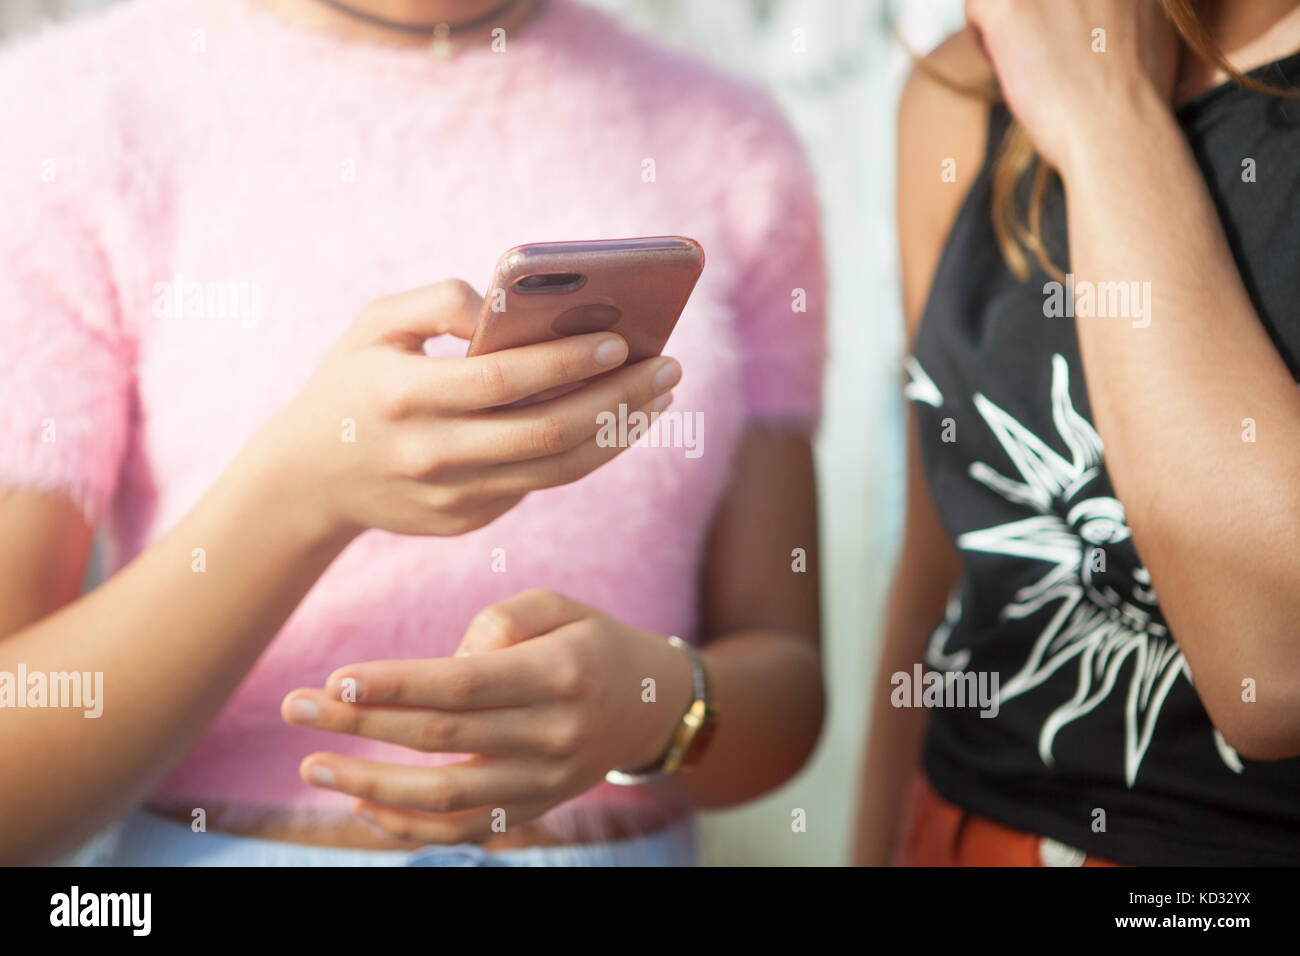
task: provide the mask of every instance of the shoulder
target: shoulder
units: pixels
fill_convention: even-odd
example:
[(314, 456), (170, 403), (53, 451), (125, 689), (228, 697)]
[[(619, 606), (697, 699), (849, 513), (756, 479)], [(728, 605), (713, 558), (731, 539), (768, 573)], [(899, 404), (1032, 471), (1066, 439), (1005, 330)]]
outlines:
[(996, 92), (996, 76), (973, 31), (965, 29), (948, 37), (929, 54), (917, 60), (903, 89), (899, 114), (900, 141), (905, 145), (921, 148), (943, 144), (974, 149), (981, 155), (989, 103)]
[(905, 85), (900, 102), (898, 120), (898, 205), (900, 252), (904, 274), (904, 304), (910, 333), (915, 331), (928, 290), (949, 232), (984, 163), (995, 74), (971, 30), (964, 30), (948, 38), (930, 54), (918, 61)]

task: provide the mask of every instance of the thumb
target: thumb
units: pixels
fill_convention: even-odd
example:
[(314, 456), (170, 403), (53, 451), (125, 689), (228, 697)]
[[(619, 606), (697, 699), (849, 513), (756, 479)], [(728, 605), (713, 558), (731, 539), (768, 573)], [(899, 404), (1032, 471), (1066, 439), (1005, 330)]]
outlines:
[(479, 612), (472, 621), (463, 638), (455, 656), (461, 656), (502, 649), (548, 633), (588, 616), (591, 611), (583, 605), (556, 593), (541, 589), (532, 589), (521, 593)]
[(482, 298), (465, 280), (449, 279), (434, 284), (377, 299), (366, 308), (358, 321), (372, 341), (387, 341), (415, 351), (422, 351), (424, 341), (447, 333), (467, 340), (472, 337), (482, 305)]

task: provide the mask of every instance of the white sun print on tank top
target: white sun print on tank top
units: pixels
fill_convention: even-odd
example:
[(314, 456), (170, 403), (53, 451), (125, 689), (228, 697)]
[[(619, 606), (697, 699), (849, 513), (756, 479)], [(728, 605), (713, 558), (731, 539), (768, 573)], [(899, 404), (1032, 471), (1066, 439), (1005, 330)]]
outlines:
[[(1112, 496), (1089, 496), (1092, 480), (1102, 473), (1103, 451), (1100, 435), (1075, 409), (1069, 394), (1070, 365), (1061, 354), (1052, 354), (1052, 419), (1070, 457), (1063, 457), (1011, 415), (978, 392), (972, 396), (976, 409), (1020, 474), (1010, 478), (982, 460), (970, 464), (969, 477), (1025, 511), (1025, 517), (967, 532), (955, 538), (959, 549), (1040, 562), (1046, 567), (1038, 581), (1017, 591), (1001, 611), (1003, 621), (1044, 617), (1044, 624), (1018, 673), (1000, 684), (998, 706), (1035, 691), (1062, 668), (1073, 667), (1077, 676), (1076, 692), (1053, 709), (1038, 733), (1038, 754), (1045, 765), (1052, 765), (1054, 739), (1067, 725), (1085, 718), (1117, 691), (1125, 695), (1124, 777), (1133, 788), (1168, 694), (1179, 679), (1193, 680), (1185, 658), (1159, 617), (1157, 599), (1145, 567), (1097, 572), (1091, 559), (1095, 550), (1130, 538), (1122, 504)], [(969, 651), (948, 652), (946, 641), (961, 618), (961, 598), (955, 594), (927, 649), (926, 662), (937, 669), (963, 671), (969, 663)], [(903, 392), (908, 399), (941, 409), (944, 397), (914, 356), (903, 363), (910, 380)], [(1238, 755), (1217, 730), (1212, 730), (1214, 744), (1224, 764), (1238, 774), (1244, 768)]]

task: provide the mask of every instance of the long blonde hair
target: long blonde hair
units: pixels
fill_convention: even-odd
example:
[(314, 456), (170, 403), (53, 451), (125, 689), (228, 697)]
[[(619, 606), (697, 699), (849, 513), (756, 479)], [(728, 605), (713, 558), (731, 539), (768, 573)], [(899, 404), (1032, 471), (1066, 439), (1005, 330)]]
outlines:
[[(993, 164), (991, 190), (991, 216), (997, 242), (1010, 271), (1022, 281), (1028, 278), (1034, 261), (1050, 275), (1062, 281), (1065, 277), (1052, 260), (1043, 240), (1041, 219), (1047, 188), (1054, 173), (1038, 154), (1026, 131), (1013, 120), (999, 146)], [(1282, 90), (1245, 75), (1231, 64), (1212, 38), (1197, 14), (1197, 0), (1161, 0), (1162, 6), (1189, 50), (1207, 62), (1216, 65), (1236, 82), (1249, 89), (1281, 96), (1295, 96), (1295, 91)], [(1016, 199), (1026, 182), (1030, 183), (1028, 209), (1023, 214)], [(949, 81), (928, 69), (929, 73), (952, 88), (968, 93), (972, 91)]]

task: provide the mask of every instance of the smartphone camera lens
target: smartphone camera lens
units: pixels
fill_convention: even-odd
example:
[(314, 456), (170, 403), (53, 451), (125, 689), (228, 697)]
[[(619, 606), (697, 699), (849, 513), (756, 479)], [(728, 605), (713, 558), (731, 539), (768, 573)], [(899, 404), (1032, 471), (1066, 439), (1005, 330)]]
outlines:
[(542, 273), (524, 277), (516, 281), (514, 287), (516, 291), (523, 294), (538, 293), (561, 293), (576, 290), (584, 281), (585, 277), (580, 274), (572, 273)]

